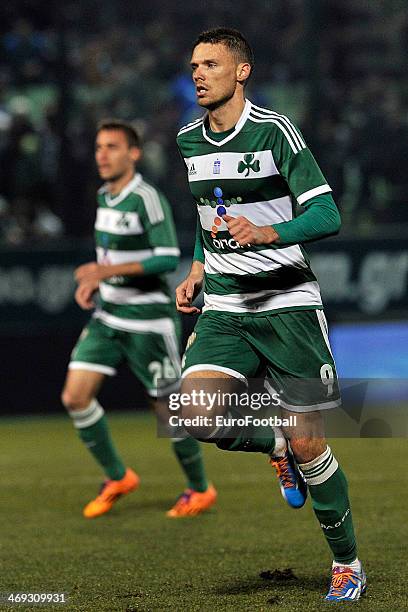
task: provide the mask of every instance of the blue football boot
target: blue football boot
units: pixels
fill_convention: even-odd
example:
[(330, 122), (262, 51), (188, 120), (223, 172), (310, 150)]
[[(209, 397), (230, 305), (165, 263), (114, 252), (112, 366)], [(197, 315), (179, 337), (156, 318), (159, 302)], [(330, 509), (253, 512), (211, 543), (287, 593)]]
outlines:
[(307, 496), (307, 485), (303, 475), (299, 469), (296, 463), (290, 448), (287, 448), (283, 456), (274, 456), (270, 457), (270, 463), (276, 470), (281, 492), (288, 505), (296, 509), (300, 508), (305, 504)]

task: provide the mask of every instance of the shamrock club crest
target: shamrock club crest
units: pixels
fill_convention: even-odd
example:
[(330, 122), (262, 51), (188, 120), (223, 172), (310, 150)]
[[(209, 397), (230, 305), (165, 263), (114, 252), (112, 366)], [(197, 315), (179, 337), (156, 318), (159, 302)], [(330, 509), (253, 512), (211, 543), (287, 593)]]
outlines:
[(246, 171), (245, 178), (249, 175), (251, 170), (256, 173), (260, 171), (260, 164), (259, 160), (255, 159), (255, 153), (248, 153), (244, 155), (244, 159), (239, 162), (238, 167), (238, 172), (241, 174)]

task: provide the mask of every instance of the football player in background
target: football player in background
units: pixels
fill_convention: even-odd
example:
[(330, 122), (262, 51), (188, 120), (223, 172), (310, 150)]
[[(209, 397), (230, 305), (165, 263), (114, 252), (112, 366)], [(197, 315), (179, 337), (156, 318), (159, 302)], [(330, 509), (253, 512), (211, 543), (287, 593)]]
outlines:
[[(61, 399), (83, 443), (104, 471), (106, 479), (97, 497), (88, 503), (83, 510), (84, 517), (93, 518), (108, 512), (119, 497), (139, 487), (139, 476), (130, 468), (126, 467), (112, 440), (104, 411), (96, 397), (106, 377), (115, 375), (117, 366), (124, 361), (143, 385), (158, 417), (167, 411), (167, 395), (178, 386), (180, 371), (179, 344), (180, 335), (178, 315), (164, 275), (175, 270), (179, 261), (179, 251), (171, 209), (165, 197), (135, 170), (141, 155), (141, 143), (138, 133), (130, 124), (115, 120), (101, 122), (97, 130), (95, 157), (100, 176), (105, 182), (97, 194), (98, 205), (95, 227), (97, 261), (79, 266), (74, 273), (78, 283), (75, 298), (81, 309), (95, 309), (89, 323), (83, 331), (73, 351)], [(207, 482), (199, 443), (182, 431), (171, 431), (174, 452), (187, 478), (187, 488), (166, 515), (174, 518), (199, 514), (216, 503), (216, 490)]]

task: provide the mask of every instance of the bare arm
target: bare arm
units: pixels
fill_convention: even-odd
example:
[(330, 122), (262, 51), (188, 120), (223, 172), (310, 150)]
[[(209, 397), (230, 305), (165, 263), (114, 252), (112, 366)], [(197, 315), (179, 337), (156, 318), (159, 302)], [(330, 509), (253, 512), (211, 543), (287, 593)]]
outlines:
[(200, 313), (201, 310), (191, 304), (199, 294), (202, 288), (204, 275), (204, 264), (199, 261), (193, 261), (190, 273), (187, 277), (176, 289), (176, 302), (177, 310), (186, 314), (193, 314)]

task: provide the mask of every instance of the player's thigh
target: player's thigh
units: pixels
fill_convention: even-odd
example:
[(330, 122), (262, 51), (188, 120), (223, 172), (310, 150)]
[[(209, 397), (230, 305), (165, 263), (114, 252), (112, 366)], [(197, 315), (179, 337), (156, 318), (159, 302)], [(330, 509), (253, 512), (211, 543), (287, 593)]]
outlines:
[(267, 377), (270, 389), (280, 393), (281, 407), (297, 413), (310, 412), (337, 407), (341, 404), (336, 369), (328, 338), (327, 327), (323, 312), (319, 310), (298, 310), (262, 317), (261, 328), (254, 340), (258, 348), (268, 360)]
[(120, 332), (117, 331), (105, 325), (96, 319), (92, 319), (84, 329), (81, 334), (72, 352), (68, 370), (85, 370), (94, 372), (98, 372), (107, 376), (114, 376), (123, 357), (120, 341)]
[(117, 366), (121, 360), (121, 350), (117, 340), (117, 332), (95, 320), (91, 320), (82, 332), (72, 352), (62, 396), (63, 404), (71, 409), (83, 407), (97, 394), (105, 377), (115, 375)]
[(193, 333), (188, 340), (183, 360), (183, 368), (181, 392), (184, 398), (182, 410), (183, 417), (189, 419), (197, 416), (213, 418), (224, 414), (234, 406), (232, 398), (244, 390), (247, 379), (255, 376), (260, 366), (259, 357), (250, 345), (243, 337), (241, 333), (242, 318), (222, 313), (206, 313), (200, 317)]
[(150, 397), (165, 397), (173, 390), (178, 388), (180, 375), (180, 362), (179, 337), (176, 322), (169, 318), (162, 332), (123, 332), (121, 343), (126, 360), (131, 370), (141, 383)]

